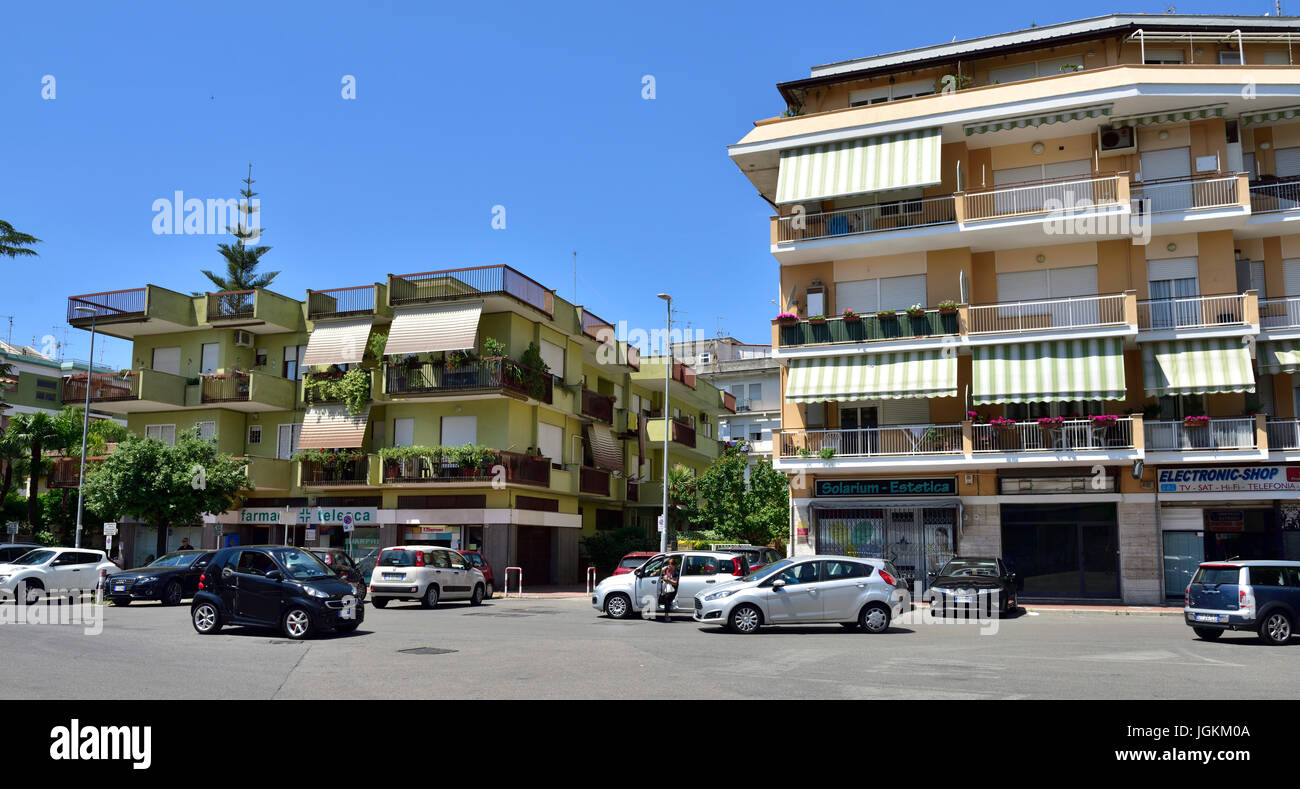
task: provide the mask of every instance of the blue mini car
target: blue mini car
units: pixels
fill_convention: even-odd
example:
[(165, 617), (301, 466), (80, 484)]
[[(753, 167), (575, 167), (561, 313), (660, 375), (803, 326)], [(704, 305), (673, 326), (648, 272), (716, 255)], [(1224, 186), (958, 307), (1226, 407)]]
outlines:
[(1230, 560), (1201, 563), (1185, 592), (1185, 621), (1201, 639), (1216, 640), (1227, 630), (1254, 630), (1264, 642), (1271, 645), (1284, 645), (1289, 641), (1300, 618), (1300, 561), (1250, 561)]

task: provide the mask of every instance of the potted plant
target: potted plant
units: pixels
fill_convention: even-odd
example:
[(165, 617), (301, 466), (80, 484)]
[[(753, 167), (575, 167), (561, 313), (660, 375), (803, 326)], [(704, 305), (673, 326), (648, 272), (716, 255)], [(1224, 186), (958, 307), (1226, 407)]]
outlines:
[(965, 412), (966, 420), (977, 424), (981, 422), (982, 418), (979, 413), (973, 410), (969, 410)]
[(830, 460), (836, 455), (836, 450), (832, 447), (823, 447), (818, 453), (819, 457), (824, 460)]
[(845, 308), (842, 313), (842, 319), (847, 323), (857, 323), (861, 321), (861, 316), (850, 308)]
[(958, 311), (958, 302), (951, 300), (943, 300), (938, 305), (939, 314), (956, 314)]
[(812, 455), (812, 451), (807, 447), (801, 447), (798, 449), (798, 453), (801, 458), (810, 458)]
[(915, 304), (906, 308), (905, 313), (912, 318), (924, 318), (926, 313), (925, 308), (919, 304)]
[(897, 317), (897, 313), (893, 310), (881, 310), (876, 312), (876, 318), (883, 321), (885, 320), (894, 319)]
[(1065, 421), (1064, 417), (1056, 416), (1054, 417), (1041, 417), (1036, 420), (1039, 427), (1044, 430), (1050, 430), (1061, 427)]
[(1117, 424), (1119, 417), (1116, 415), (1104, 414), (1102, 415), (1091, 415), (1087, 418), (1094, 427), (1108, 427)]
[(784, 312), (777, 315), (773, 320), (777, 323), (783, 326), (791, 326), (799, 324), (799, 318), (795, 313)]
[(1013, 419), (1001, 416), (997, 416), (989, 419), (989, 424), (995, 428), (1002, 431), (1010, 431), (1015, 429), (1017, 422)]
[(815, 325), (822, 326), (826, 324), (828, 319), (823, 315), (816, 315), (808, 317), (808, 321), (810, 325)]
[(1159, 403), (1155, 402), (1143, 406), (1141, 410), (1144, 420), (1153, 421), (1158, 420), (1162, 413), (1162, 409)]
[(1207, 415), (1190, 415), (1183, 418), (1183, 425), (1188, 428), (1199, 428), (1208, 426), (1211, 418)]

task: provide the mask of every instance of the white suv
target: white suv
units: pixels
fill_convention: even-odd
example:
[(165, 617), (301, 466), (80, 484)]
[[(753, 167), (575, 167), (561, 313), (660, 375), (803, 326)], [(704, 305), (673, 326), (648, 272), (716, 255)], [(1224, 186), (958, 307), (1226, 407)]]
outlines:
[(440, 546), (409, 545), (383, 548), (371, 576), (369, 591), (371, 602), (376, 608), (384, 608), (390, 600), (419, 600), (424, 608), (435, 608), (440, 601), (467, 600), (473, 605), (479, 605), (485, 596), (486, 582), (481, 571), (473, 567), (459, 552)]
[(46, 596), (78, 595), (95, 591), (98, 587), (101, 569), (110, 573), (120, 572), (122, 568), (109, 560), (103, 551), (71, 548), (37, 548), (0, 565), (0, 599), (21, 599), (29, 605)]
[(643, 611), (655, 614), (660, 610), (661, 574), (668, 559), (676, 557), (679, 575), (676, 595), (670, 612), (691, 613), (695, 595), (699, 592), (736, 581), (748, 573), (748, 560), (744, 555), (730, 553), (688, 551), (654, 555), (632, 572), (611, 576), (601, 581), (596, 587), (591, 601), (594, 608), (616, 619), (627, 618)]

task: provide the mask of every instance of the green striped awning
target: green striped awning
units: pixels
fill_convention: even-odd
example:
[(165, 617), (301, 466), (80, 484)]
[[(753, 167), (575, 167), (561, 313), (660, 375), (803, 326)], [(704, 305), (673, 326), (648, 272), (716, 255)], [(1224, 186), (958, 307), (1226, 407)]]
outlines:
[(1215, 104), (1177, 110), (1112, 118), (1110, 126), (1134, 126), (1155, 125), (1213, 118), (1220, 118), (1225, 116), (1226, 104)]
[(970, 136), (975, 134), (1002, 131), (1093, 118), (1112, 115), (1113, 107), (1112, 103), (1079, 108), (1012, 117), (968, 124), (964, 126), (965, 135)]
[(887, 190), (925, 186), (940, 183), (941, 129), (935, 128), (787, 150), (781, 152), (776, 199), (779, 205)]
[(1008, 403), (1123, 399), (1126, 395), (1123, 353), (1123, 338), (1096, 338), (1092, 339), (1061, 340), (977, 346), (973, 350), (972, 376), (974, 404), (981, 405)]
[(1203, 394), (1237, 392), (1254, 392), (1255, 380), (1248, 348), (1237, 338), (1205, 338), (1144, 343), (1142, 347), (1145, 387), (1147, 394), (1154, 396)]
[(1242, 113), (1239, 118), (1239, 123), (1244, 126), (1255, 125), (1295, 119), (1300, 117), (1300, 105), (1269, 110), (1264, 110), (1246, 113)]
[(835, 402), (871, 399), (894, 399), (952, 397), (957, 396), (957, 370), (956, 355), (940, 349), (878, 353), (808, 359), (791, 360), (786, 392), (787, 401), (793, 403)]
[(1261, 373), (1292, 373), (1300, 372), (1300, 339), (1289, 341), (1272, 341), (1257, 343), (1257, 364)]

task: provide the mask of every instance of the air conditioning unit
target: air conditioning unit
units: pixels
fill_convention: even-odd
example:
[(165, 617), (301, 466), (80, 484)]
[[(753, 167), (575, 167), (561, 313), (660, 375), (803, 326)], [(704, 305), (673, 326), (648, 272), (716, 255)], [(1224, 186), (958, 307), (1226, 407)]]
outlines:
[(1113, 156), (1137, 152), (1137, 139), (1136, 130), (1131, 126), (1117, 126), (1101, 125), (1098, 130), (1098, 151), (1100, 156)]
[(234, 330), (234, 346), (241, 347), (252, 348), (254, 342), (252, 333), (244, 330)]

